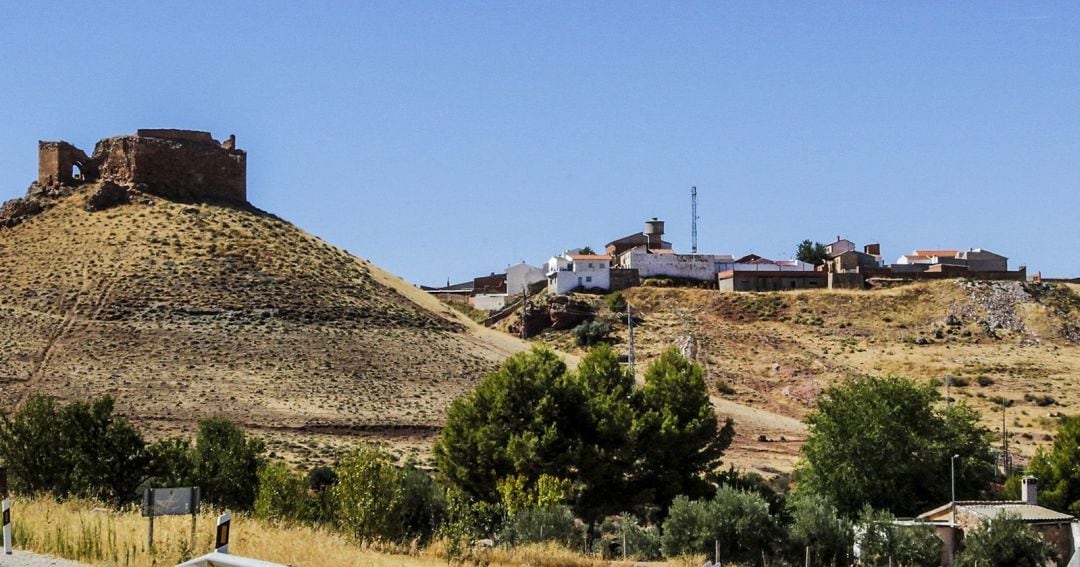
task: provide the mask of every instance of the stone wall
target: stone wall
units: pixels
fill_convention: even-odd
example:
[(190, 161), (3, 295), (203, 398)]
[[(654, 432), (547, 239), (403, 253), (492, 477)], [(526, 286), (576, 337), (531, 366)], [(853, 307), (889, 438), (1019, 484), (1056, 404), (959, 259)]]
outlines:
[[(39, 172), (37, 184), (42, 187), (73, 186), (92, 181), (109, 181), (126, 188), (180, 201), (215, 200), (246, 203), (246, 152), (236, 149), (233, 135), (224, 143), (217, 142), (208, 132), (164, 129), (138, 130), (136, 134), (103, 139), (97, 143), (93, 155), (89, 157), (81, 150), (64, 141), (39, 142)], [(78, 175), (72, 174), (76, 167)]]
[(190, 133), (176, 137), (145, 136), (144, 132), (157, 133), (162, 132), (141, 130), (136, 135), (109, 138), (99, 141), (95, 149), (93, 158), (99, 165), (101, 178), (174, 200), (198, 200), (213, 199), (246, 202), (246, 153), (241, 150), (227, 149), (211, 138), (208, 133)]
[(636, 269), (630, 269), (612, 268), (610, 271), (610, 280), (609, 289), (612, 291), (617, 291), (639, 286), (640, 280), (639, 271)]

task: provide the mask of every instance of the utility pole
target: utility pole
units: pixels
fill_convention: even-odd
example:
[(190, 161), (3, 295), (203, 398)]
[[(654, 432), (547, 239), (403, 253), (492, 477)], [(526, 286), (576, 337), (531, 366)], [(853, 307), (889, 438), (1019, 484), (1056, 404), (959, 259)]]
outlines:
[(691, 190), (692, 210), (692, 253), (697, 255), (698, 249), (698, 244), (697, 223), (698, 219), (697, 208), (697, 190), (696, 186), (692, 186)]
[(1011, 473), (1010, 469), (1008, 448), (1008, 444), (1006, 424), (1006, 401), (1004, 397), (1002, 397), (1002, 432), (1003, 454), (1003, 467), (1005, 479), (1007, 480)]
[(631, 374), (636, 380), (635, 365), (634, 338), (633, 329), (633, 319), (631, 305), (627, 301), (627, 315), (628, 337), (628, 362)]
[(521, 340), (527, 340), (526, 321), (526, 312), (528, 297), (528, 283), (522, 287), (522, 294), (521, 317), (520, 321), (521, 327)]

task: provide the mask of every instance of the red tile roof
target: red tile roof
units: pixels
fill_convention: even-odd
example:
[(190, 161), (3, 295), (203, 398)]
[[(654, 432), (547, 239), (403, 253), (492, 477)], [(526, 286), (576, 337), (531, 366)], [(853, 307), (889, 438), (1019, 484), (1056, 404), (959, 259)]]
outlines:
[(591, 260), (610, 261), (611, 257), (607, 255), (591, 255), (575, 254), (571, 254), (567, 256), (573, 260)]

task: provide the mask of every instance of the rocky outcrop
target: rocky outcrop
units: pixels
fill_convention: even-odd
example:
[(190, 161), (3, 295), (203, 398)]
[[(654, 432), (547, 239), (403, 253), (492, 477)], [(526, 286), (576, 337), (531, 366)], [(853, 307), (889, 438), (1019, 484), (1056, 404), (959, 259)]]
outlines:
[(590, 320), (595, 316), (591, 306), (586, 302), (574, 299), (568, 296), (562, 295), (548, 298), (548, 314), (551, 321), (551, 327), (555, 330), (566, 330), (574, 328), (581, 323)]
[(111, 182), (107, 181), (100, 184), (94, 192), (87, 196), (84, 205), (85, 210), (92, 212), (104, 210), (116, 206), (129, 203), (130, 199), (127, 190)]

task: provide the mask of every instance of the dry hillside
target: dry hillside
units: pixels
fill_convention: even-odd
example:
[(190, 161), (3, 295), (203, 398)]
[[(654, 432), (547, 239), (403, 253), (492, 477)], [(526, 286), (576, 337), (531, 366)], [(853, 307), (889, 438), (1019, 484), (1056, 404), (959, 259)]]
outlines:
[(221, 413), (261, 433), (277, 453), (300, 459), (326, 458), (358, 436), (390, 439), (399, 447), (424, 448), (441, 423), (448, 402), (463, 393), (509, 353), (522, 347), (515, 340), (480, 328), (403, 281), (270, 215), (249, 207), (178, 203), (155, 197), (97, 212), (87, 212), (82, 204), (95, 189), (92, 184), (60, 199), (55, 206), (12, 227), (0, 227), (0, 410), (9, 410), (33, 391), (76, 400), (109, 393), (119, 400), (122, 410), (155, 435), (189, 430), (197, 418)]
[[(692, 336), (697, 358), (706, 368), (719, 414), (734, 416), (738, 437), (726, 460), (740, 467), (767, 472), (791, 470), (806, 432), (800, 422), (826, 384), (853, 374), (899, 374), (940, 384), (945, 376), (953, 376), (952, 398), (967, 402), (982, 411), (987, 427), (1001, 435), (1001, 400), (1010, 405), (1005, 414), (1011, 449), (1026, 457), (1053, 432), (1058, 415), (1080, 411), (1080, 296), (1068, 284), (1028, 285), (1012, 282), (943, 281), (865, 292), (827, 290), (772, 293), (737, 293), (690, 289), (637, 288), (623, 292), (642, 320), (634, 332), (638, 360), (648, 361), (664, 349), (679, 345), (685, 348)], [(598, 312), (613, 321), (621, 348), (625, 348), (626, 330), (623, 319), (607, 312), (598, 296), (579, 296), (596, 304)], [(547, 333), (542, 340), (571, 352), (574, 348), (569, 333)]]

